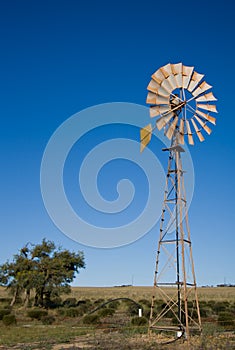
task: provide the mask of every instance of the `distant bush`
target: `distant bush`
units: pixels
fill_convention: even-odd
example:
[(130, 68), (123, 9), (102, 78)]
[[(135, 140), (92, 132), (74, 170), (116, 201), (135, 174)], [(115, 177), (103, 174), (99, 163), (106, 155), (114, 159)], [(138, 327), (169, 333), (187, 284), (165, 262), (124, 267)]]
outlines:
[(112, 309), (116, 309), (115, 310), (120, 306), (120, 302), (117, 300), (113, 300), (115, 301), (110, 301), (112, 302), (108, 303), (108, 307)]
[(135, 316), (137, 317), (133, 317), (131, 320), (131, 324), (135, 326), (143, 326), (147, 324), (148, 322), (147, 318), (145, 317), (141, 317)]
[(100, 298), (96, 300), (95, 300), (93, 304), (96, 305), (97, 305), (101, 304), (105, 302), (105, 299), (101, 298)]
[(103, 308), (99, 310), (98, 313), (100, 317), (112, 316), (115, 312), (115, 310), (111, 308)]
[(68, 308), (71, 307), (76, 307), (77, 305), (77, 299), (75, 298), (68, 298), (63, 301), (63, 306), (68, 307)]
[(11, 312), (11, 310), (9, 309), (0, 309), (0, 320), (2, 320), (5, 315), (9, 315)]
[(15, 315), (11, 314), (7, 314), (9, 315), (4, 315), (2, 320), (4, 325), (7, 326), (11, 325), (15, 325), (16, 323), (16, 319)]
[(81, 305), (77, 307), (77, 311), (78, 309), (79, 316), (83, 316), (86, 312), (87, 313), (90, 308), (89, 305), (85, 304), (81, 304)]
[(229, 308), (229, 303), (225, 301), (223, 302), (216, 302), (212, 307), (213, 311), (217, 314), (218, 314), (225, 311)]
[(219, 312), (218, 323), (218, 324), (227, 328), (229, 328), (229, 329), (234, 327), (235, 325), (234, 315), (232, 313), (228, 312), (221, 312), (220, 314)]
[(146, 299), (141, 299), (140, 301), (139, 299), (139, 304), (146, 306), (149, 308), (151, 307), (151, 301)]
[(80, 316), (80, 312), (79, 312), (78, 308), (72, 307), (65, 309), (65, 311), (64, 315), (68, 317), (76, 317)]
[(130, 303), (128, 307), (128, 312), (131, 316), (135, 316), (138, 315), (139, 306), (133, 303)]
[(98, 324), (100, 320), (99, 321), (99, 316), (96, 314), (90, 314), (92, 315), (87, 315), (83, 317), (83, 323), (86, 324)]
[(41, 318), (41, 322), (45, 325), (50, 325), (54, 323), (55, 322), (55, 318), (51, 315), (45, 315), (47, 316), (42, 316)]
[(43, 316), (47, 316), (48, 314), (49, 313), (45, 310), (39, 309), (33, 309), (31, 311), (30, 309), (27, 313), (27, 316), (33, 319), (41, 320), (41, 319)]

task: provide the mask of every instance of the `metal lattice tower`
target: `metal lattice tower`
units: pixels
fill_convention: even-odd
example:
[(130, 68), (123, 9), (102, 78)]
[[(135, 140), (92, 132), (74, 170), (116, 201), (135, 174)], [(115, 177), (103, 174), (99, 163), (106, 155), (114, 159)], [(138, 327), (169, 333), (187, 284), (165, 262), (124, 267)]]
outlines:
[(184, 139), (186, 135), (190, 145), (194, 145), (193, 134), (196, 134), (200, 141), (205, 141), (201, 131), (211, 134), (211, 129), (207, 126), (207, 122), (215, 124), (215, 118), (204, 112), (200, 109), (212, 112), (217, 112), (215, 105), (208, 104), (208, 102), (217, 100), (211, 92), (204, 93), (212, 87), (201, 79), (205, 76), (194, 71), (194, 67), (185, 66), (181, 63), (176, 64), (168, 64), (155, 72), (148, 87), (147, 103), (151, 104), (150, 111), (150, 117), (157, 117), (156, 124), (152, 129), (151, 123), (141, 130), (141, 152), (147, 146), (151, 139), (152, 131), (157, 127), (160, 131), (163, 127), (165, 134), (171, 141), (171, 146), (162, 150), (169, 152), (167, 175), (160, 225), (160, 232), (156, 257), (156, 264), (154, 276), (154, 289), (151, 306), (149, 325), (149, 331), (173, 332), (174, 338), (179, 338), (183, 335), (188, 339), (193, 332), (201, 332), (201, 322), (191, 242), (186, 194), (184, 183), (184, 171), (182, 161)]

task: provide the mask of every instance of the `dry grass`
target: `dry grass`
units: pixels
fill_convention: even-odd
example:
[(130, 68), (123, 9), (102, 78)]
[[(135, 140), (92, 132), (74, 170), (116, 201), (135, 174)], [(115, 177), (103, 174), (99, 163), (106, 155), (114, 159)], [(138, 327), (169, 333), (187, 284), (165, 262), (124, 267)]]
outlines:
[[(116, 314), (98, 325), (88, 326), (83, 325), (82, 319), (76, 318), (60, 317), (56, 314), (56, 310), (50, 310), (50, 314), (53, 314), (56, 318), (56, 322), (52, 325), (45, 326), (39, 321), (33, 321), (28, 318), (24, 309), (18, 306), (15, 310), (17, 321), (17, 326), (6, 327), (1, 324), (0, 331), (0, 350), (14, 349), (27, 350), (39, 349), (50, 350), (60, 350), (64, 349), (77, 350), (81, 349), (108, 350), (149, 350), (166, 349), (160, 345), (156, 345), (156, 338), (149, 339), (147, 335), (147, 327), (137, 329), (130, 324), (130, 317), (124, 313), (121, 307)], [(79, 300), (89, 299), (93, 302), (102, 299), (129, 298), (138, 301), (142, 299), (151, 300), (153, 289), (152, 287), (131, 287), (74, 287), (71, 294), (63, 296), (64, 299), (70, 297)], [(167, 349), (175, 350), (178, 349), (202, 350), (235, 349), (235, 335), (234, 331), (224, 333), (223, 329), (216, 328), (215, 322), (204, 325), (204, 333), (202, 337), (193, 337), (193, 341), (189, 348), (186, 342), (178, 342), (168, 346)], [(233, 304), (235, 299), (235, 288), (229, 287), (217, 287), (215, 288), (198, 288), (199, 300), (204, 301), (213, 300), (217, 302), (227, 302)], [(0, 298), (8, 298), (9, 296), (5, 289), (0, 288)]]
[[(79, 299), (89, 299), (94, 300), (99, 298), (108, 299), (123, 297), (131, 298), (137, 301), (141, 299), (147, 299), (151, 300), (152, 295), (153, 291), (153, 287), (141, 287), (132, 286), (128, 287), (73, 287), (70, 296)], [(210, 300), (221, 301), (226, 301), (233, 302), (235, 299), (235, 287), (213, 287), (207, 288), (199, 287), (198, 290), (199, 300), (203, 300), (206, 301)]]

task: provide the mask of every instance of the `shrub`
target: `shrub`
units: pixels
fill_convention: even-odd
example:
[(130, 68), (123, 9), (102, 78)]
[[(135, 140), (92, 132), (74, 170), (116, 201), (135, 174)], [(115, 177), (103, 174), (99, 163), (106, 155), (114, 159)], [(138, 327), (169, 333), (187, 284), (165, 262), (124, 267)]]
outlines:
[(7, 314), (9, 315), (4, 315), (2, 320), (4, 325), (7, 326), (11, 325), (15, 325), (16, 323), (16, 319), (15, 315), (11, 314)]
[(76, 298), (68, 298), (63, 301), (63, 306), (68, 307), (75, 307), (77, 306), (77, 302)]
[(229, 328), (235, 326), (234, 315), (232, 313), (228, 312), (224, 311), (226, 312), (223, 312), (219, 313), (218, 322), (219, 325)]
[(44, 325), (50, 325), (55, 322), (55, 318), (51, 315), (45, 315), (47, 316), (43, 316), (42, 315), (41, 320)]
[(149, 308), (151, 307), (151, 301), (146, 299), (141, 299), (140, 301), (139, 299), (139, 304), (146, 306)]
[(138, 315), (139, 306), (135, 305), (137, 304), (132, 303), (130, 304), (129, 304), (128, 308), (128, 312), (131, 316), (135, 316)]
[(11, 312), (11, 310), (9, 309), (0, 309), (0, 320), (2, 320), (5, 315), (9, 315)]
[(66, 308), (64, 315), (68, 317), (77, 317), (81, 315), (78, 309), (78, 308), (71, 307), (67, 309)]
[(33, 319), (41, 320), (41, 319), (43, 316), (47, 316), (48, 314), (49, 313), (45, 310), (39, 309), (33, 309), (31, 311), (30, 309), (27, 313), (27, 316)]
[(116, 309), (115, 310), (120, 306), (120, 302), (117, 300), (115, 301), (110, 301), (112, 302), (108, 303), (108, 307), (112, 309)]
[(94, 305), (101, 304), (105, 302), (105, 299), (101, 298), (98, 299), (94, 301)]
[(81, 304), (77, 307), (78, 313), (79, 311), (79, 316), (81, 316), (86, 313), (89, 309), (89, 305), (85, 304)]
[(212, 306), (214, 312), (217, 314), (220, 314), (218, 313), (222, 312), (226, 311), (229, 307), (229, 303), (227, 302), (216, 302), (213, 306), (213, 308)]
[(98, 313), (100, 317), (112, 316), (115, 312), (115, 310), (111, 308), (104, 308), (100, 309)]
[(147, 324), (148, 322), (147, 318), (145, 317), (133, 317), (131, 320), (131, 324), (135, 326), (143, 326)]
[(96, 314), (90, 314), (92, 315), (87, 315), (83, 317), (83, 323), (86, 324), (98, 324), (100, 320), (99, 321), (99, 316)]

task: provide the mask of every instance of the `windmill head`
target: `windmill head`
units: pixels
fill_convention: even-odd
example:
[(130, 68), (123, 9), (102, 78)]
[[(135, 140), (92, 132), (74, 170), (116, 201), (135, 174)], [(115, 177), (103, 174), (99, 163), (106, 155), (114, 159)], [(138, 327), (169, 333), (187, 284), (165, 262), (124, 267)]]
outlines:
[(181, 63), (173, 64), (169, 63), (156, 71), (151, 77), (152, 78), (147, 88), (148, 92), (146, 103), (150, 105), (150, 118), (156, 118), (155, 125), (149, 124), (140, 130), (141, 146), (141, 151), (143, 151), (150, 141), (153, 130), (157, 128), (159, 130), (164, 129), (165, 136), (171, 140), (173, 136), (177, 134), (177, 139), (180, 144), (184, 144), (186, 138), (190, 145), (194, 145), (194, 135), (196, 134), (200, 141), (204, 141), (204, 133), (210, 134), (212, 130), (208, 127), (208, 122), (215, 125), (216, 119), (208, 113), (217, 113), (216, 105), (209, 103), (217, 100), (211, 91), (212, 86), (207, 83), (204, 79), (204, 75), (196, 72), (193, 67), (186, 66)]

